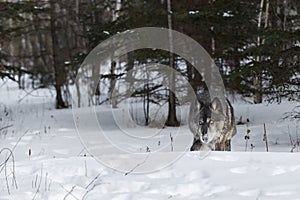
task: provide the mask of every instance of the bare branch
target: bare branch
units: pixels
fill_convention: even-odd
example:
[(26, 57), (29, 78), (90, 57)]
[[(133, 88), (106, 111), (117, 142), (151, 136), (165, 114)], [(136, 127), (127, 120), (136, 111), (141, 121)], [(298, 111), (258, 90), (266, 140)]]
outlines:
[(150, 155), (150, 154), (149, 152), (146, 158), (145, 158), (143, 162), (139, 163), (133, 168), (129, 171), (125, 173), (125, 177), (126, 176), (131, 173), (137, 168), (145, 163), (146, 163), (147, 160)]
[(1, 131), (8, 128), (12, 127), (14, 125), (8, 125), (6, 126), (5, 126), (1, 128), (0, 127), (0, 131)]

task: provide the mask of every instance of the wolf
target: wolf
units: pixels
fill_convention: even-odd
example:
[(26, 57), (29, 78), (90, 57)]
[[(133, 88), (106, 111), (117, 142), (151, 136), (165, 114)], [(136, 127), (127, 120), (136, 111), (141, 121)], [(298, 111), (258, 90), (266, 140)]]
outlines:
[(222, 104), (219, 98), (215, 97), (212, 101), (206, 99), (197, 98), (192, 102), (190, 106), (189, 121), (189, 127), (191, 131), (194, 135), (194, 139), (193, 144), (189, 150), (194, 151), (209, 149), (217, 151), (231, 151), (231, 139), (236, 133), (236, 129), (233, 108), (229, 100), (226, 97), (225, 106), (226, 108), (223, 110)]

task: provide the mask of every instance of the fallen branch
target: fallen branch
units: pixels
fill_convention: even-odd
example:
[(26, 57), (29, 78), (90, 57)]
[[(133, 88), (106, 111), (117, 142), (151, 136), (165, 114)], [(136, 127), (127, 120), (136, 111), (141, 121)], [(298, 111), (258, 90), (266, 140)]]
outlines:
[(85, 189), (88, 189), (91, 184), (95, 182), (102, 173), (103, 172), (100, 173), (87, 185)]
[(84, 200), (88, 194), (90, 192), (96, 187), (95, 183), (92, 188), (86, 191), (87, 192), (83, 195), (82, 200)]
[(8, 128), (12, 127), (14, 125), (8, 125), (6, 126), (5, 126), (1, 128), (0, 127), (0, 131), (1, 131)]
[(10, 189), (8, 183), (8, 177), (9, 175), (7, 173), (7, 165), (10, 159), (12, 160), (12, 176), (13, 184), (17, 190), (18, 188), (18, 187), (15, 174), (15, 160), (14, 155), (13, 153), (15, 149), (24, 135), (27, 134), (28, 130), (18, 139), (18, 140), (15, 145), (14, 145), (12, 149), (6, 147), (1, 149), (0, 152), (0, 154), (4, 152), (4, 151), (8, 151), (9, 153), (9, 154), (0, 165), (0, 174), (4, 169), (4, 173), (7, 189), (9, 195), (10, 193)]
[(1, 164), (0, 165), (1, 169), (0, 167), (0, 174), (4, 169), (4, 173), (7, 189), (9, 196), (10, 194), (10, 190), (8, 182), (7, 165), (8, 162), (11, 157), (12, 159), (13, 167), (12, 172), (12, 176), (14, 177), (12, 177), (14, 185), (15, 185), (16, 189), (18, 189), (17, 182), (16, 183), (15, 168), (15, 160), (12, 150), (8, 148), (4, 148), (0, 150), (0, 154), (4, 152), (4, 151), (8, 151), (9, 152), (9, 156), (6, 157), (5, 161)]
[(140, 163), (139, 163), (133, 168), (129, 171), (124, 174), (126, 176), (131, 173), (137, 168), (145, 163), (146, 163), (147, 160), (150, 154), (149, 152), (148, 154), (144, 161)]
[(30, 91), (28, 91), (24, 89), (22, 89), (26, 94), (18, 100), (18, 104), (19, 103), (28, 96), (37, 97), (42, 97), (39, 95), (32, 95), (33, 92), (40, 89), (41, 88), (35, 88)]
[(65, 196), (63, 199), (63, 200), (67, 200), (66, 199), (70, 194), (72, 194), (72, 193), (74, 190), (76, 186), (74, 185), (71, 189)]
[(104, 171), (100, 172), (89, 184), (85, 187), (86, 190), (87, 188), (87, 190), (84, 195), (83, 194), (82, 200), (84, 200), (90, 191), (91, 192), (96, 186), (96, 184), (95, 184), (89, 189), (88, 189), (99, 177), (102, 173)]
[(78, 200), (80, 199), (76, 197), (72, 192), (70, 193), (63, 185), (58, 183), (67, 193), (68, 191), (68, 194), (72, 196), (74, 199)]
[(42, 180), (43, 169), (43, 165), (41, 165), (41, 173), (38, 187), (32, 200), (36, 200), (35, 199), (40, 190), (40, 188)]

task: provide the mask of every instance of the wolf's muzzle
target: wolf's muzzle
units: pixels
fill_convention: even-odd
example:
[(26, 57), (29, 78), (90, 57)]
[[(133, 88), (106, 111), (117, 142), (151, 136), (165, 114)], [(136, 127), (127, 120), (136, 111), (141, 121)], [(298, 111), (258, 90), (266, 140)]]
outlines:
[(200, 138), (201, 142), (204, 142), (202, 143), (207, 144), (209, 139), (208, 136), (207, 131), (208, 133), (208, 128), (209, 124), (206, 122), (201, 124), (199, 121), (199, 126), (201, 127), (201, 131)]

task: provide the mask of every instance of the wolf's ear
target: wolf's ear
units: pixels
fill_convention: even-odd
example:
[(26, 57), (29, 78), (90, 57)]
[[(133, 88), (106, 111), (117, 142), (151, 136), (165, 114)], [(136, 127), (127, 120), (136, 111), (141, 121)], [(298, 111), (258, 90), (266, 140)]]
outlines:
[(212, 110), (222, 113), (222, 105), (220, 100), (216, 97), (215, 97), (212, 102), (211, 105)]

